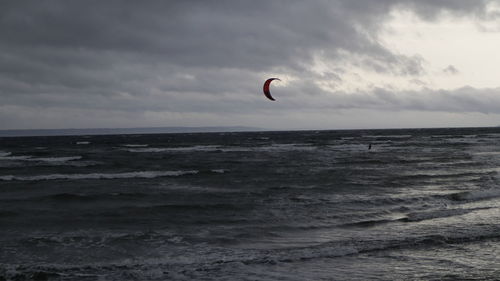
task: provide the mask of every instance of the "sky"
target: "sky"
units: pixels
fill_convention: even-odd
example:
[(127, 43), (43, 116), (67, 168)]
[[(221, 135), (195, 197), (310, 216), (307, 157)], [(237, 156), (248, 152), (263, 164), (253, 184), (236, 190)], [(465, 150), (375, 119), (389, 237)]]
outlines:
[[(131, 127), (208, 126), (246, 126), (280, 130), (496, 126), (500, 125), (500, 19), (500, 0), (255, 0), (87, 1), (61, 0), (29, 1), (0, 1), (0, 129), (123, 128)], [(270, 87), (276, 102), (268, 101), (262, 93), (262, 85), (268, 77), (279, 77), (282, 81), (274, 81)]]

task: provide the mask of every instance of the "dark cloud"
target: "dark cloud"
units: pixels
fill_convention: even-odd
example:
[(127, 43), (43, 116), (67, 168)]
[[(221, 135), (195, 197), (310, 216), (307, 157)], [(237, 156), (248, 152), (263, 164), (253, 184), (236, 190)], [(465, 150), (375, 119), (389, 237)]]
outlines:
[[(316, 57), (335, 62), (347, 59), (355, 66), (372, 71), (394, 75), (419, 77), (423, 72), (423, 59), (417, 56), (410, 57), (391, 52), (378, 42), (377, 33), (379, 27), (388, 19), (389, 12), (395, 8), (415, 11), (422, 18), (433, 20), (445, 11), (461, 16), (485, 17), (486, 0), (335, 0), (298, 1), (293, 0), (259, 1), (196, 1), (100, 1), (49, 0), (45, 1), (0, 1), (0, 97), (2, 116), (14, 108), (37, 111), (42, 117), (44, 109), (55, 107), (71, 110), (97, 110), (127, 112), (210, 112), (215, 115), (235, 111), (251, 111), (262, 106), (254, 96), (258, 92), (264, 75), (275, 73), (289, 73), (303, 78), (305, 82), (294, 85), (302, 90), (292, 94), (298, 97), (323, 93), (314, 82), (315, 77), (326, 80), (329, 76), (334, 83), (342, 83), (341, 73), (349, 70), (341, 66), (333, 72), (318, 74), (310, 70)], [(375, 98), (385, 99), (383, 95), (361, 96), (346, 102), (346, 107), (370, 106)], [(23, 127), (10, 118), (0, 122), (4, 128)]]

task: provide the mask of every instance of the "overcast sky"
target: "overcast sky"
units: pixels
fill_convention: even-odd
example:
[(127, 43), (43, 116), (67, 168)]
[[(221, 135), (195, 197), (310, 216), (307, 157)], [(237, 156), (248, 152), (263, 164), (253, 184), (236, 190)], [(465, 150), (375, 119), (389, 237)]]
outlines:
[[(0, 129), (78, 128), (180, 126), (250, 126), (274, 129), (319, 129), (484, 126), (500, 126), (500, 1), (464, 0), (290, 0), (240, 1), (236, 0), (162, 1), (46, 1), (0, 1)], [(273, 82), (271, 90), (276, 102), (268, 101), (262, 93), (262, 84), (268, 77), (279, 77), (282, 81)]]

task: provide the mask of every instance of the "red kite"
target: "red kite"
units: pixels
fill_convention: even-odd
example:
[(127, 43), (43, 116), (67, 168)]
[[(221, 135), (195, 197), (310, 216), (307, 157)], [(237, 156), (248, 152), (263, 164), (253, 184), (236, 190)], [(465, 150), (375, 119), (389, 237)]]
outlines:
[(264, 95), (269, 99), (273, 101), (275, 101), (275, 100), (271, 95), (269, 87), (270, 87), (270, 83), (274, 80), (282, 81), (278, 78), (270, 78), (265, 81), (263, 88)]

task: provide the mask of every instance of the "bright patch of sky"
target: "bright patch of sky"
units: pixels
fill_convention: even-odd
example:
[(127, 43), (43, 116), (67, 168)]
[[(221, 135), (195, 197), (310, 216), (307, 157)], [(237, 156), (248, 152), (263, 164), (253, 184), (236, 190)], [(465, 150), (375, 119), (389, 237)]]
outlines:
[(424, 74), (415, 81), (409, 80), (406, 86), (410, 88), (427, 87), (435, 89), (452, 89), (467, 86), (479, 88), (492, 88), (500, 86), (499, 76), (500, 72), (500, 57), (498, 53), (500, 49), (500, 23), (493, 15), (499, 11), (499, 5), (490, 5), (488, 12), (493, 16), (488, 19), (479, 19), (472, 17), (457, 17), (445, 14), (435, 21), (425, 21), (417, 17), (414, 13), (406, 11), (394, 11), (391, 19), (382, 30), (379, 37), (383, 45), (396, 52), (409, 56), (420, 56), (423, 60)]

